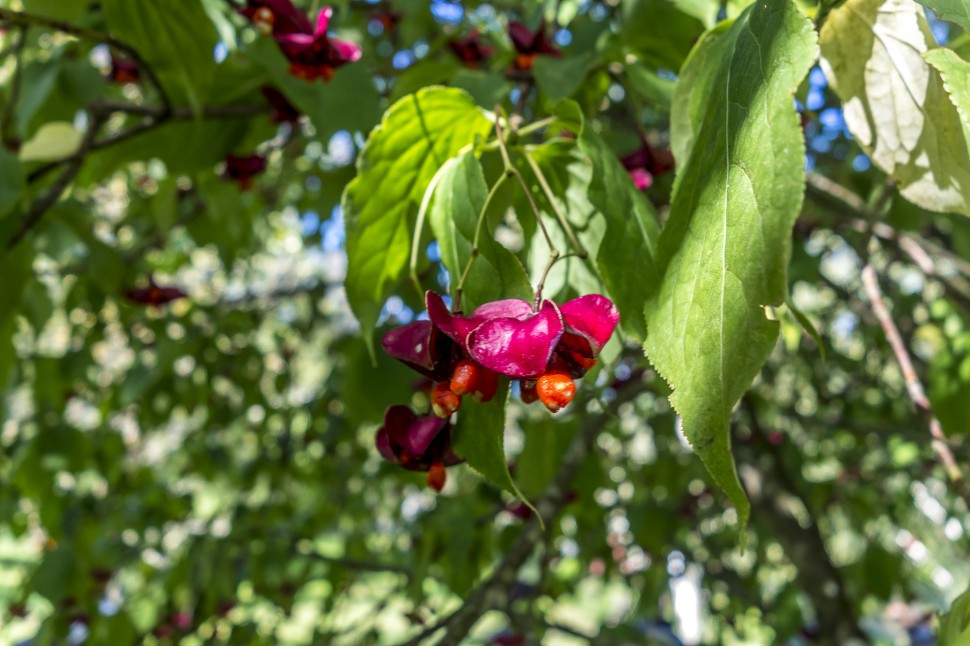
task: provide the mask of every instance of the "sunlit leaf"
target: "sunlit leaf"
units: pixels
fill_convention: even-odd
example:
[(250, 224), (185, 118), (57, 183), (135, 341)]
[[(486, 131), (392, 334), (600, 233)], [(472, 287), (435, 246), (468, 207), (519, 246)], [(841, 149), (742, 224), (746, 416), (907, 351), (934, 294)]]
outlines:
[(802, 201), (804, 143), (791, 96), (810, 68), (817, 50), (811, 23), (787, 0), (773, 0), (750, 7), (728, 30), (707, 34), (686, 62), (684, 76), (695, 79), (691, 84), (677, 84), (674, 105), (690, 105), (690, 110), (674, 109), (673, 120), (682, 122), (673, 134), (694, 133), (681, 159), (670, 215), (657, 246), (663, 279), (646, 309), (648, 331), (645, 348), (650, 360), (675, 391), (669, 399), (681, 415), (686, 436), (710, 472), (735, 505), (743, 527), (749, 514), (749, 504), (737, 478), (730, 449), (729, 419), (733, 407), (752, 382), (774, 346), (779, 327), (766, 319), (762, 305), (783, 303), (788, 289), (785, 277), (790, 251), (790, 233)]
[(927, 61), (940, 73), (945, 88), (949, 94), (952, 102), (961, 116), (965, 127), (970, 127), (970, 63), (964, 60), (951, 50), (944, 48), (936, 48), (923, 53), (923, 58)]
[(466, 146), (490, 131), (491, 123), (465, 92), (433, 86), (406, 97), (390, 108), (379, 127), (373, 131), (358, 160), (358, 176), (347, 186), (342, 203), (346, 225), (348, 268), (345, 285), (349, 302), (362, 327), (366, 339), (370, 342), (371, 332), (384, 302), (403, 277), (409, 257), (412, 231), (417, 210), (428, 184), (440, 166)]
[(44, 125), (27, 141), (23, 144), (19, 152), (19, 159), (24, 162), (39, 161), (54, 161), (64, 159), (74, 154), (79, 149), (83, 136), (68, 122), (52, 122)]
[(940, 19), (954, 22), (958, 24), (966, 30), (970, 32), (970, 0), (921, 0), (921, 4), (932, 10)]
[(492, 484), (521, 499), (525, 500), (509, 473), (507, 461), (504, 450), (504, 434), (506, 414), (506, 407), (509, 397), (508, 381), (501, 379), (498, 393), (489, 403), (480, 403), (469, 400), (463, 403), (454, 432), (453, 448), (456, 454), (466, 460), (467, 464)]
[(833, 88), (843, 100), (845, 120), (849, 130), (877, 167), (890, 174), (899, 182), (902, 195), (919, 206), (936, 211), (970, 214), (970, 130), (947, 95), (941, 75), (922, 57), (935, 43), (920, 6), (911, 0), (850, 0), (829, 14), (820, 35), (823, 68)]

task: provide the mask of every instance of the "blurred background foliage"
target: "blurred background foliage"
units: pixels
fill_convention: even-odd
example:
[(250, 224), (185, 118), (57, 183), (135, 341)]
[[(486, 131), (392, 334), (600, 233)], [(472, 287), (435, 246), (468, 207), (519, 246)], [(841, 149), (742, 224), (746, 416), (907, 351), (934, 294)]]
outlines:
[[(489, 2), (336, 0), (330, 32), (363, 48), (360, 61), (339, 68), (329, 83), (293, 78), (275, 44), (223, 0), (3, 0), (0, 7), (38, 17), (25, 23), (0, 14), (0, 384), (0, 643), (398, 643), (452, 611), (507, 550), (527, 517), (520, 506), (465, 467), (453, 467), (442, 495), (425, 488), (424, 478), (381, 461), (372, 441), (388, 404), (416, 401), (413, 373), (381, 354), (372, 365), (341, 286), (346, 266), (340, 198), (366, 136), (392, 101), (433, 83), (462, 88), (488, 110), (498, 101), (530, 123), (571, 97), (620, 158), (642, 148), (667, 149), (672, 85), (698, 36), (748, 3), (712, 0)], [(733, 434), (740, 475), (754, 505), (744, 551), (738, 545), (737, 518), (683, 439), (664, 386), (635, 347), (614, 349), (615, 359), (593, 376), (569, 412), (555, 417), (512, 400), (506, 441), (516, 479), (529, 498), (544, 491), (572, 434), (623, 384), (635, 391), (598, 430), (595, 451), (573, 482), (574, 498), (508, 590), (506, 604), (477, 623), (467, 643), (846, 643), (850, 639), (885, 644), (933, 644), (936, 619), (970, 581), (967, 507), (949, 486), (862, 287), (863, 257), (879, 269), (888, 301), (960, 464), (966, 468), (970, 406), (970, 220), (927, 212), (897, 197), (873, 232), (865, 226), (866, 204), (881, 197), (886, 181), (848, 134), (836, 96), (817, 67), (796, 96), (808, 144), (809, 189), (794, 237), (790, 306), (776, 310), (783, 334), (768, 364), (736, 412)], [(544, 18), (562, 57), (538, 57), (531, 75), (512, 72), (508, 20), (537, 25)], [(389, 298), (380, 316), (381, 328), (409, 321), (423, 306), (409, 293)], [(226, 157), (257, 154), (267, 163), (248, 185), (226, 178)], [(112, 59), (131, 59), (129, 45), (158, 76), (126, 82), (111, 73)], [(263, 87), (275, 87), (304, 115), (291, 124), (273, 122)], [(664, 216), (675, 174), (654, 167), (646, 194)], [(474, 32), (492, 55), (471, 66), (448, 45)], [(933, 36), (967, 57), (970, 37), (953, 25), (933, 20)], [(422, 260), (428, 285), (448, 283), (433, 243)], [(147, 295), (155, 284), (187, 295), (155, 305)], [(578, 269), (556, 288), (565, 296), (583, 277)]]

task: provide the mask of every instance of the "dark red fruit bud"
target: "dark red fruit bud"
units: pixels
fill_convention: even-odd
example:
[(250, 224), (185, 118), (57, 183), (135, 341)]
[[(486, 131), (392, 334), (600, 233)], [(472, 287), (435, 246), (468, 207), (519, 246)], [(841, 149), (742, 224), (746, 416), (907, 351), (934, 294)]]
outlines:
[(523, 403), (530, 404), (538, 400), (538, 396), (536, 389), (536, 381), (529, 380), (531, 381), (520, 381), (520, 397)]
[(497, 393), (499, 385), (499, 374), (493, 371), (485, 368), (480, 368), (475, 390), (471, 393), (476, 402), (489, 402)]
[(431, 393), (432, 410), (436, 416), (445, 419), (449, 417), (460, 408), (461, 402), (461, 397), (453, 392), (448, 382), (442, 382), (435, 385)]
[(275, 16), (270, 8), (266, 7), (261, 7), (254, 12), (252, 20), (254, 25), (259, 32), (264, 35), (268, 35), (272, 33), (275, 20)]
[(438, 492), (441, 492), (445, 485), (447, 476), (445, 468), (442, 463), (435, 463), (429, 468), (426, 481), (428, 486)]
[(575, 395), (576, 388), (572, 378), (564, 372), (551, 372), (543, 375), (536, 381), (536, 392), (539, 398), (549, 411), (555, 413), (568, 405)]

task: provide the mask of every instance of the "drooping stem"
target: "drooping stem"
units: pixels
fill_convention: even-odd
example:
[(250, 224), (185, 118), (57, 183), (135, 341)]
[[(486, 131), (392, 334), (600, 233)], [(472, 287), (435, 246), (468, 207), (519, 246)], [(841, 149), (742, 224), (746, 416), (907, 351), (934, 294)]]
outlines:
[(588, 256), (586, 250), (578, 240), (572, 228), (558, 204), (547, 180), (541, 168), (528, 151), (523, 150), (523, 154), (534, 173), (561, 226), (568, 237), (571, 245), (578, 257), (585, 259)]
[[(422, 198), (416, 218), (415, 228), (412, 239), (412, 244), (409, 262), (409, 271), (410, 279), (418, 294), (420, 299), (424, 299), (424, 294), (417, 273), (417, 265), (423, 228), (424, 223), (431, 199), (443, 172), (449, 166), (446, 164), (440, 167), (431, 180)], [(459, 154), (463, 154), (460, 150)]]
[(958, 494), (970, 505), (970, 494), (963, 474), (949, 446), (947, 438), (927, 396), (914, 367), (908, 350), (885, 302), (875, 269), (868, 262), (862, 270), (862, 283), (873, 313), (881, 326), (902, 373), (909, 398), (921, 414), (925, 417), (931, 440), (930, 445), (945, 469)]
[(501, 106), (496, 105), (495, 109), (496, 115), (495, 128), (499, 146), (506, 172), (514, 175), (520, 184), (535, 215), (539, 227), (551, 252), (555, 252), (556, 249), (542, 219), (540, 211), (523, 176), (511, 161), (500, 122), (500, 116)]
[(469, 258), (459, 279), (455, 292), (455, 296), (452, 309), (455, 312), (459, 311), (465, 282), (470, 272), (472, 266), (479, 253), (479, 244), (481, 233), (484, 228), (484, 224), (489, 206), (494, 196), (505, 181), (510, 175), (509, 169), (506, 169), (491, 188), (488, 194), (481, 210), (477, 221), (470, 254)]

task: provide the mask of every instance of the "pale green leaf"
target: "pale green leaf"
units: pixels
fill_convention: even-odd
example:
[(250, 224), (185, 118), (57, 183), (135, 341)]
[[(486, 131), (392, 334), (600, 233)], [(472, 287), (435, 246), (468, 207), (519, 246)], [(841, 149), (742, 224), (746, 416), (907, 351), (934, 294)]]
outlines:
[(941, 19), (953, 22), (958, 24), (966, 30), (970, 32), (970, 0), (921, 0), (921, 4), (930, 9)]
[(69, 157), (79, 149), (83, 136), (69, 122), (52, 122), (43, 125), (30, 139), (23, 144), (19, 152), (19, 159), (24, 162), (41, 161), (55, 161)]
[(4, 218), (19, 201), (25, 187), (25, 180), (21, 164), (16, 157), (0, 146), (0, 194), (0, 218)]
[(791, 230), (800, 208), (804, 182), (804, 144), (792, 97), (814, 61), (817, 49), (812, 25), (789, 0), (768, 0), (748, 8), (728, 29), (705, 35), (688, 61), (675, 91), (674, 104), (673, 119), (682, 122), (673, 130), (675, 138), (688, 136), (689, 146), (677, 140), (679, 170), (669, 217), (658, 243), (658, 261), (663, 279), (645, 309), (648, 331), (645, 347), (649, 359), (674, 390), (670, 400), (682, 418), (684, 432), (704, 464), (735, 505), (743, 527), (751, 509), (736, 473), (730, 449), (730, 411), (753, 381), (774, 346), (779, 326), (766, 318), (763, 306), (784, 303)]
[(215, 69), (214, 50), (218, 37), (215, 27), (199, 0), (105, 0), (102, 5), (109, 29), (114, 36), (133, 45), (146, 62), (152, 66), (167, 91), (177, 100), (183, 96), (194, 108), (199, 109)]
[(923, 58), (933, 66), (941, 75), (944, 86), (963, 121), (964, 127), (970, 127), (970, 62), (965, 61), (950, 49), (938, 48), (923, 53)]
[(912, 0), (850, 0), (830, 13), (821, 32), (822, 65), (832, 87), (843, 101), (845, 120), (850, 132), (876, 165), (898, 181), (902, 195), (917, 205), (935, 211), (970, 214), (970, 133), (947, 94), (940, 74), (921, 57), (934, 43), (921, 7)]
[(507, 459), (504, 450), (504, 436), (506, 409), (509, 396), (509, 382), (502, 378), (497, 395), (489, 402), (485, 403), (474, 402), (471, 398), (465, 398), (459, 411), (453, 438), (453, 449), (458, 456), (465, 460), (467, 464), (492, 484), (529, 504), (514, 482), (508, 469)]
[(492, 124), (464, 91), (432, 86), (404, 98), (389, 109), (378, 128), (374, 130), (358, 159), (358, 175), (345, 189), (342, 205), (347, 233), (348, 270), (345, 286), (349, 302), (363, 329), (364, 336), (370, 342), (371, 333), (384, 302), (400, 282), (408, 262), (413, 225), (417, 210), (428, 184), (439, 168), (465, 146), (486, 135)]
[(954, 601), (948, 613), (940, 619), (939, 639), (938, 646), (970, 646), (970, 590), (967, 590)]
[[(455, 289), (471, 255), (480, 213), (485, 205), (488, 192), (481, 165), (471, 150), (447, 162), (443, 168), (434, 195), (434, 201), (428, 220), (439, 243), (442, 261), (452, 277), (452, 289)], [(472, 265), (463, 288), (462, 309), (467, 312), (487, 302), (508, 298), (516, 298), (531, 301), (534, 294), (523, 266), (515, 255), (495, 240), (486, 217), (478, 241), (479, 254)]]

